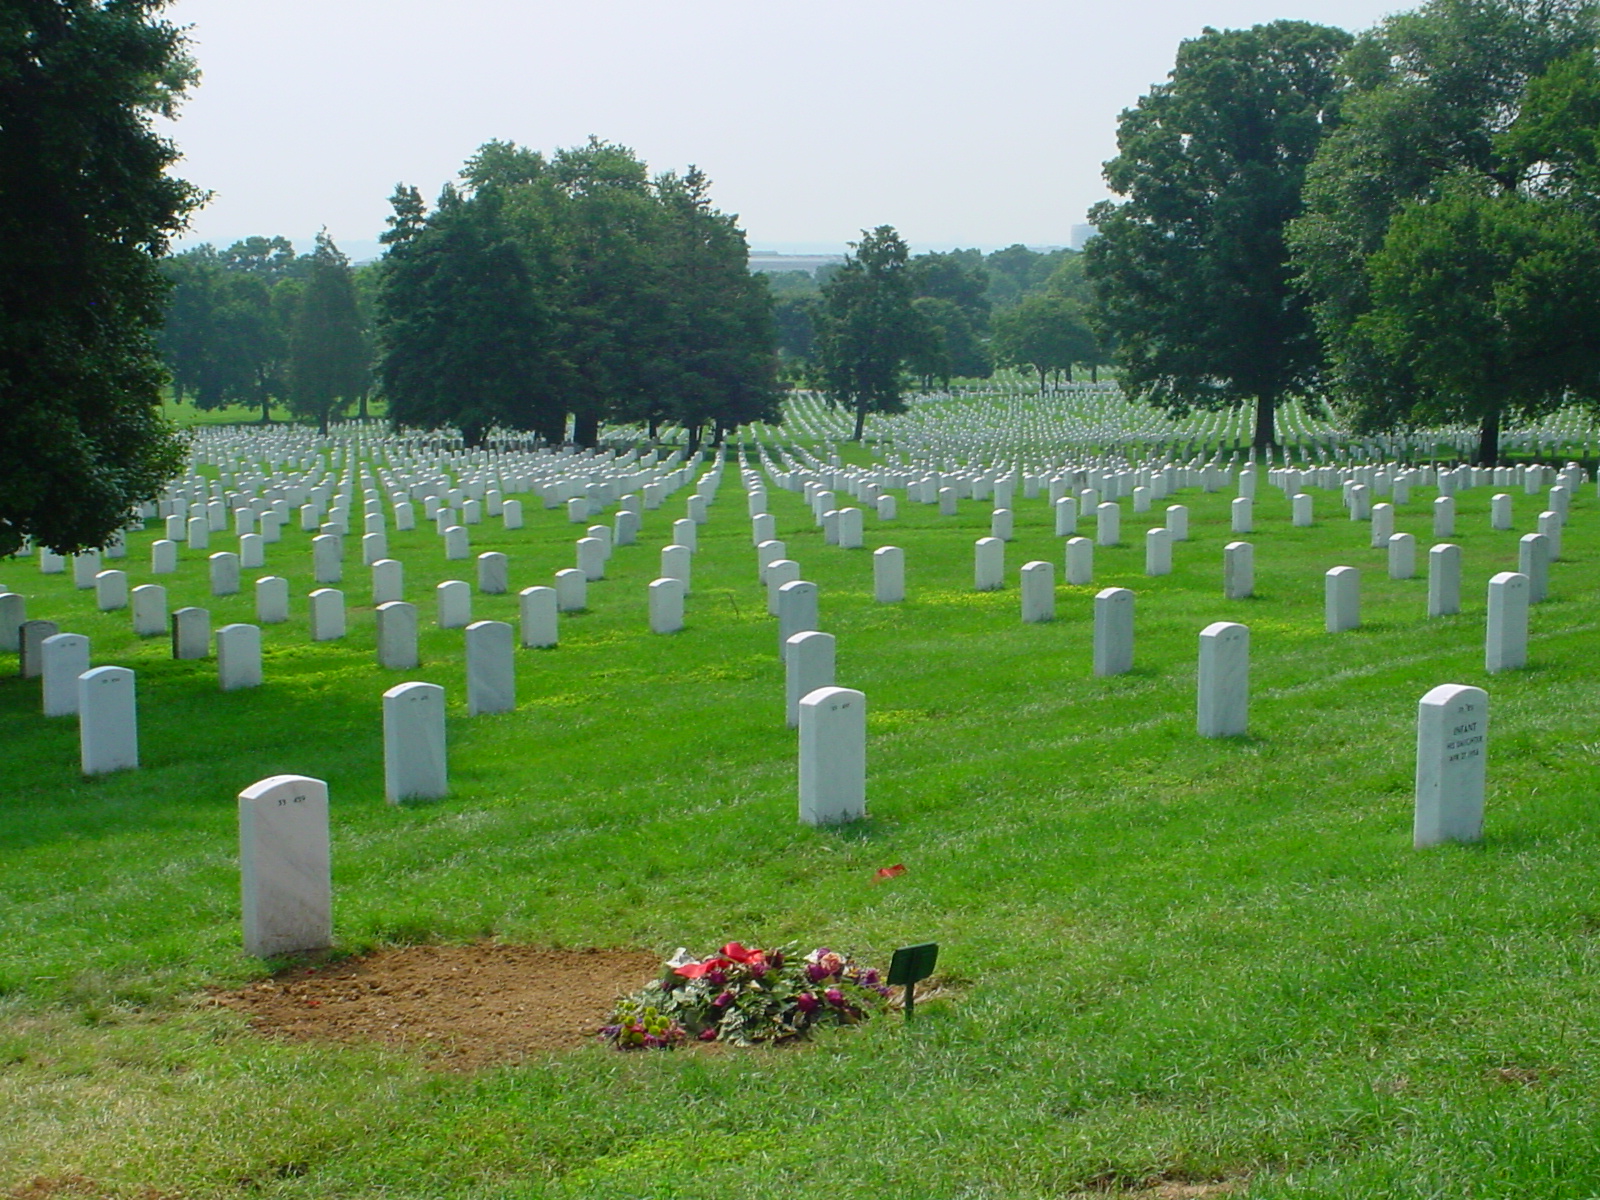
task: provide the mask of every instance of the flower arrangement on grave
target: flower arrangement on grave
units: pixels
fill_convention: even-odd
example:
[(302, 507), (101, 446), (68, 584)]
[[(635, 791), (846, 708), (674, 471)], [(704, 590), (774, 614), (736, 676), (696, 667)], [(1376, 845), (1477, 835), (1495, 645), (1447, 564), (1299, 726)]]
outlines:
[(682, 948), (666, 963), (661, 976), (618, 1004), (600, 1035), (620, 1049), (671, 1048), (691, 1039), (748, 1045), (804, 1036), (818, 1025), (852, 1025), (886, 1009), (890, 992), (875, 969), (862, 967), (849, 956), (821, 946), (801, 958), (792, 945), (769, 950), (747, 948), (732, 941), (710, 956), (698, 959)]

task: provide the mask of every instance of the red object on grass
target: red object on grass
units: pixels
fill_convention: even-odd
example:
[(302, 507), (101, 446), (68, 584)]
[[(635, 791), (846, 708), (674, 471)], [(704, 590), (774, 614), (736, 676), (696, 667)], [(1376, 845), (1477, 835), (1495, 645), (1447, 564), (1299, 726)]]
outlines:
[(904, 864), (895, 864), (895, 865), (878, 869), (874, 876), (875, 880), (882, 880), (896, 877), (904, 873), (907, 869)]

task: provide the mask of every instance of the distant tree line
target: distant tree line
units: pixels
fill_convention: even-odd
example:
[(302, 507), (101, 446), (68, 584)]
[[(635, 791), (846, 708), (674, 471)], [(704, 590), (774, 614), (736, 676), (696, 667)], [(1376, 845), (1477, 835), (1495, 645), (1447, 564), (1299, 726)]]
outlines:
[(170, 375), (174, 399), (207, 411), (236, 404), (260, 408), (265, 422), (275, 402), (327, 429), (328, 421), (358, 404), (364, 413), (372, 376), (371, 304), (362, 302), (357, 273), (326, 233), (320, 233), (312, 253), (298, 256), (286, 237), (251, 236), (220, 251), (208, 243), (165, 259), (162, 266), (171, 284), (165, 321), (157, 339)]
[(485, 144), (463, 169), (461, 187), (447, 186), (430, 212), (415, 187), (396, 188), (377, 291), (380, 378), (392, 422), (411, 424), (455, 424), (472, 444), (492, 425), (522, 429), (559, 443), (569, 426), (577, 444), (594, 445), (603, 422), (641, 423), (654, 435), (666, 422), (685, 428), (692, 448), (750, 421), (779, 421), (774, 323), (767, 285), (748, 270), (748, 246), (735, 218), (713, 207), (707, 177), (696, 169), (652, 176), (628, 148), (593, 139), (550, 157), (503, 141)]
[(1459, 421), (1479, 427), (1478, 461), (1495, 462), (1502, 425), (1576, 402), (1600, 406), (1600, 52), (1595, 6), (1582, 0), (1431, 0), (1360, 35), (1293, 20), (1203, 35), (1181, 45), (1172, 75), (1120, 117), (1118, 156), (1106, 165), (1106, 179), (1121, 201), (1103, 203), (1091, 214), (1100, 234), (1085, 251), (1096, 327), (1115, 344), (1124, 387), (1173, 411), (1255, 404), (1255, 445), (1274, 443), (1276, 406), (1286, 398), (1327, 399), (1365, 433)]

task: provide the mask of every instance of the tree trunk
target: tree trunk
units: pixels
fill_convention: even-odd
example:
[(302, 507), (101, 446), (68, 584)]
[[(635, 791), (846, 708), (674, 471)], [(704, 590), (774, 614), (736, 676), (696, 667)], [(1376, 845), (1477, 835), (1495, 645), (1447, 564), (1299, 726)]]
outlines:
[(582, 412), (574, 414), (574, 428), (573, 441), (581, 447), (591, 448), (597, 444), (599, 435), (600, 419), (598, 414), (593, 412)]
[(647, 434), (650, 441), (654, 442), (658, 440), (659, 432), (659, 418), (653, 414), (649, 416), (647, 423)]
[(867, 402), (864, 397), (857, 401), (854, 429), (852, 440), (858, 443), (862, 441), (864, 430), (864, 423), (867, 410)]
[(1498, 405), (1485, 414), (1480, 429), (1479, 443), (1476, 466), (1493, 466), (1498, 463), (1501, 414)]
[(1046, 368), (1042, 365), (1036, 364), (1036, 369), (1038, 372), (1040, 380), (1040, 395), (1043, 396), (1045, 392), (1047, 384), (1047, 375)]
[(364, 421), (369, 418), (368, 399), (368, 391), (362, 390), (359, 396), (359, 417)]
[(702, 426), (698, 421), (689, 426), (688, 431), (689, 436), (686, 451), (686, 457), (691, 457), (698, 451), (702, 437)]
[(1098, 384), (1098, 368), (1097, 364), (1091, 364), (1091, 383)]
[(1260, 451), (1276, 445), (1275, 424), (1276, 397), (1272, 395), (1262, 395), (1258, 397), (1255, 416), (1255, 430), (1252, 445)]
[(261, 416), (261, 423), (264, 424), (270, 423), (270, 397), (264, 390), (261, 396), (262, 415)]

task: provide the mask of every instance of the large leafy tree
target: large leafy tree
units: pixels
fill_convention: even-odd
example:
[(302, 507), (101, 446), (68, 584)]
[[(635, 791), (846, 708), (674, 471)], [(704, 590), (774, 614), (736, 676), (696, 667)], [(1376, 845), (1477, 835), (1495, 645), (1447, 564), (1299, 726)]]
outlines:
[(318, 234), (303, 285), (299, 290), (290, 338), (289, 403), (296, 415), (314, 418), (325, 435), (330, 419), (366, 392), (370, 355), (350, 264), (324, 230)]
[(1084, 250), (1087, 273), (1096, 286), (1102, 330), (1115, 345), (1124, 387), (1174, 412), (1256, 404), (1254, 444), (1265, 447), (1275, 441), (1275, 409), (1281, 399), (1309, 392), (1318, 381), (1321, 353), (1306, 301), (1294, 285), (1283, 230), (1300, 211), (1305, 169), (1336, 118), (1340, 90), (1339, 59), (1352, 40), (1344, 31), (1299, 21), (1279, 21), (1243, 30), (1205, 32), (1181, 45), (1172, 75), (1119, 118), (1118, 156), (1106, 164), (1105, 177), (1112, 191), (1126, 200), (1099, 204), (1090, 214), (1100, 233)]
[(394, 425), (455, 425), (469, 444), (477, 445), (493, 424), (531, 431), (557, 443), (564, 433), (564, 411), (552, 385), (548, 344), (549, 314), (532, 285), (529, 268), (501, 217), (502, 198), (497, 188), (487, 186), (468, 199), (447, 185), (434, 212), (429, 214), (415, 188), (396, 188), (378, 299), (379, 330), (383, 345), (380, 372), (390, 420)]
[(1097, 343), (1080, 302), (1056, 293), (1042, 293), (1027, 297), (1015, 306), (998, 314), (994, 320), (996, 356), (1009, 365), (1032, 367), (1039, 375), (1041, 392), (1045, 389), (1047, 376), (1051, 372), (1069, 372), (1075, 363), (1092, 363), (1097, 358)]
[(906, 244), (891, 226), (879, 226), (851, 245), (852, 252), (822, 287), (817, 332), (820, 383), (830, 399), (854, 412), (853, 440), (860, 441), (867, 412), (903, 412), (903, 371), (928, 358), (931, 333), (927, 322), (914, 306), (915, 293)]
[(1575, 0), (1434, 0), (1416, 11), (1391, 18), (1360, 39), (1346, 58), (1352, 91), (1344, 106), (1344, 123), (1322, 146), (1308, 176), (1305, 213), (1291, 226), (1290, 242), (1328, 351), (1331, 385), (1359, 428), (1375, 430), (1426, 422), (1461, 421), (1478, 425), (1478, 461), (1494, 463), (1505, 422), (1547, 411), (1575, 396), (1594, 397), (1600, 376), (1600, 351), (1589, 293), (1595, 274), (1595, 182), (1582, 167), (1593, 151), (1597, 114), (1593, 59), (1596, 35), (1593, 5)]
[(183, 462), (182, 443), (160, 417), (160, 397), (165, 378), (154, 342), (167, 284), (156, 261), (200, 197), (191, 186), (166, 174), (178, 152), (151, 127), (154, 115), (170, 116), (193, 76), (180, 31), (158, 17), (163, 0), (29, 0), (0, 10), (0, 414), (0, 555), (16, 551), (28, 536), (63, 553), (101, 545), (125, 522), (131, 506), (154, 495)]

